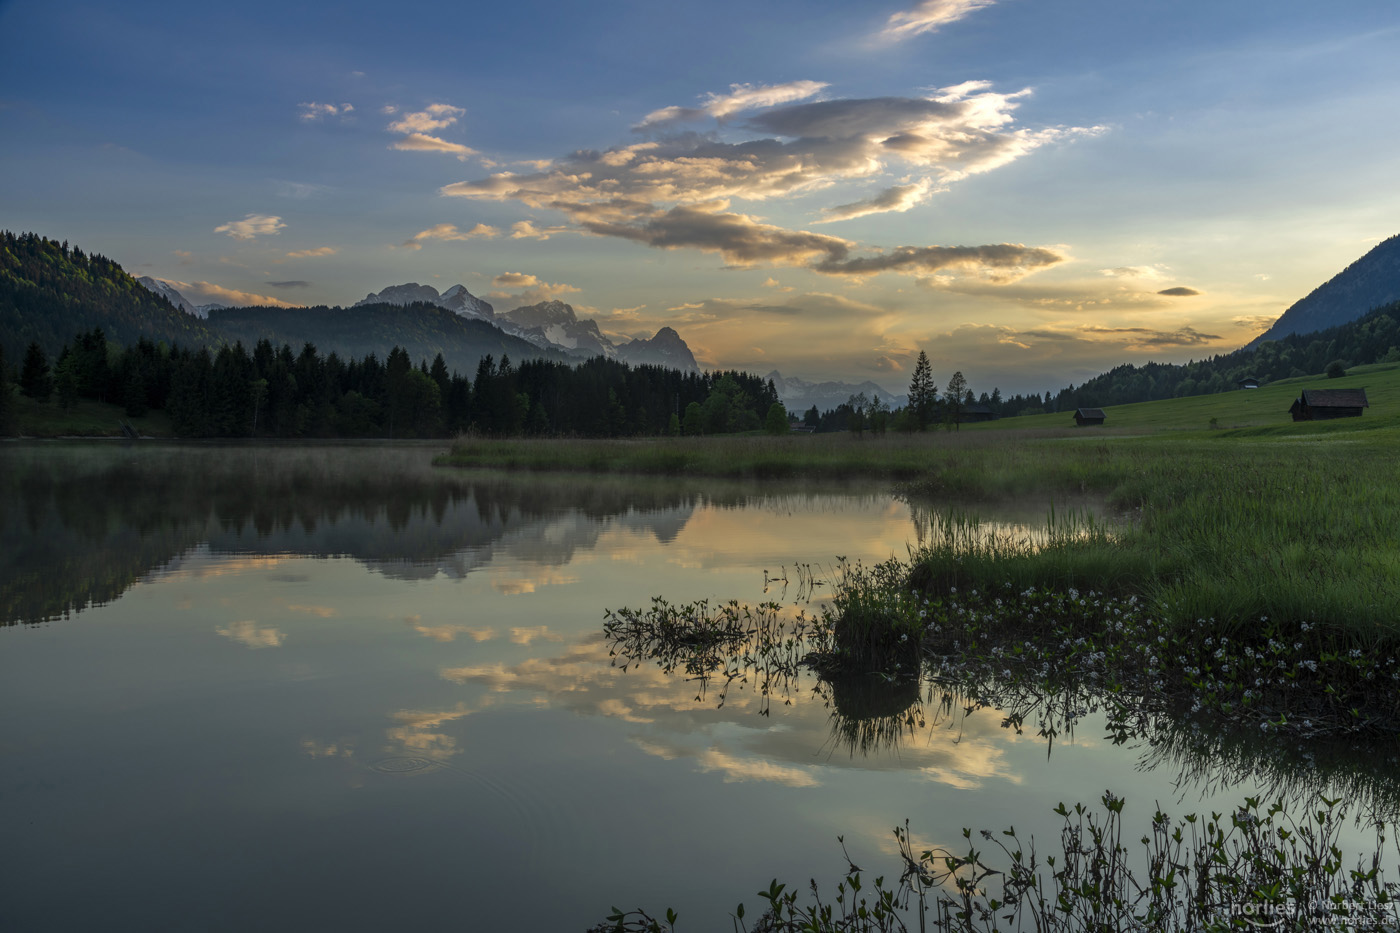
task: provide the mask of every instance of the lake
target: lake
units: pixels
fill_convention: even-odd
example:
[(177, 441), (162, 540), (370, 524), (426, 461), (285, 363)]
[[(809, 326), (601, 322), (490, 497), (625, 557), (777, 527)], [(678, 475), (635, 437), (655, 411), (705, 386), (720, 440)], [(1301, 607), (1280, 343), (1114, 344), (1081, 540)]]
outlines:
[[(1354, 758), (1310, 762), (1311, 784), (1244, 745), (1214, 756), (1141, 738), (1115, 745), (1097, 713), (1049, 743), (1032, 728), (1008, 729), (1003, 712), (923, 697), (910, 714), (853, 735), (808, 674), (763, 696), (756, 681), (707, 684), (647, 662), (621, 671), (602, 629), (606, 610), (699, 600), (781, 603), (784, 613), (815, 612), (839, 563), (904, 557), (940, 503), (911, 503), (883, 487), (488, 474), (432, 469), (433, 445), (222, 446), (58, 442), (0, 444), (0, 878), (0, 929), (378, 930), (411, 927), (481, 930), (582, 930), (618, 907), (677, 908), (683, 930), (730, 929), (728, 913), (775, 877), (800, 886), (815, 877), (830, 891), (847, 865), (836, 838), (871, 875), (899, 876), (893, 828), (908, 819), (918, 845), (959, 848), (963, 826), (1058, 838), (1057, 802), (1094, 802), (1111, 788), (1146, 825), (1155, 801), (1173, 813), (1228, 809), (1249, 793), (1341, 787), (1389, 813), (1396, 796), (1388, 783), (1359, 779)], [(1047, 515), (1048, 501), (980, 510), (997, 528), (1030, 531)]]

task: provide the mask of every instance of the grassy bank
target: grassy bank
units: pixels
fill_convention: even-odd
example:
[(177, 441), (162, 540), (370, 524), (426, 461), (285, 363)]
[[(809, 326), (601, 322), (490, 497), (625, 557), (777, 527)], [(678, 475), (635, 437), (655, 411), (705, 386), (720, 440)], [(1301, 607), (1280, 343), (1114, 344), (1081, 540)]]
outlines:
[(122, 422), (130, 424), (144, 437), (170, 437), (174, 434), (165, 411), (153, 411), (142, 417), (134, 418), (126, 415), (123, 406), (82, 399), (67, 408), (60, 406), (55, 398), (43, 403), (16, 393), (13, 398), (15, 427), (18, 436), (36, 438), (69, 437), (120, 437)]
[[(953, 521), (936, 523), (940, 531), (912, 561), (910, 583), (927, 592), (996, 587), (1091, 590), (1148, 599), (1159, 615), (1178, 625), (1228, 632), (1269, 619), (1302, 624), (1363, 647), (1400, 642), (1400, 461), (1400, 367), (1368, 367), (1343, 379), (1302, 381), (1254, 390), (1109, 409), (1110, 430), (1049, 426), (1045, 416), (920, 435), (675, 438), (647, 440), (460, 440), (440, 463), (491, 468), (742, 477), (861, 477), (900, 485), (914, 503), (971, 502), (1041, 496), (1047, 509), (1072, 496), (1103, 496), (1117, 520), (1091, 530), (1061, 524), (1048, 543), (991, 537)], [(1360, 419), (1294, 424), (1286, 410), (1301, 385), (1366, 386), (1374, 406)], [(1206, 428), (1209, 418), (1234, 427)]]

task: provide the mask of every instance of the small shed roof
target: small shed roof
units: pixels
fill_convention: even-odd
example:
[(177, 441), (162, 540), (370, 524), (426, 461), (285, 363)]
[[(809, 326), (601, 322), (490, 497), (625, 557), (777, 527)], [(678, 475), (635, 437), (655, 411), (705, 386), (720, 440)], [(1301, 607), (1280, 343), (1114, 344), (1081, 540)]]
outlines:
[(1302, 402), (1310, 408), (1350, 408), (1369, 407), (1364, 388), (1359, 389), (1302, 389)]
[(1088, 419), (1105, 419), (1105, 414), (1102, 409), (1094, 408), (1080, 408), (1076, 410), (1076, 417)]

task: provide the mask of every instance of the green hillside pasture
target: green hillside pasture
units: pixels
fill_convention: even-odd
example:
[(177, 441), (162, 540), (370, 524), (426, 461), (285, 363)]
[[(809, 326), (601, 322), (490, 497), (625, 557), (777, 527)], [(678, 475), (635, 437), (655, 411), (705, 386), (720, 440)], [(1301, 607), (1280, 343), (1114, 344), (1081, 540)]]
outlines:
[(54, 398), (44, 403), (16, 394), (14, 418), (19, 437), (121, 437), (121, 423), (130, 423), (142, 436), (168, 437), (173, 435), (171, 424), (164, 411), (157, 410), (138, 418), (127, 417), (122, 406), (82, 399), (66, 410)]
[(1228, 392), (1106, 407), (1104, 426), (1079, 428), (1073, 421), (1074, 411), (1028, 416), (962, 426), (962, 430), (1047, 429), (1074, 428), (1087, 434), (1113, 434), (1163, 430), (1210, 430), (1213, 418), (1218, 429), (1243, 428), (1277, 428), (1294, 425), (1288, 410), (1303, 388), (1326, 389), (1365, 388), (1370, 406), (1359, 419), (1347, 419), (1327, 424), (1297, 426), (1303, 433), (1311, 429), (1369, 430), (1381, 426), (1400, 426), (1400, 364), (1384, 363), (1353, 367), (1347, 376), (1335, 380), (1320, 375), (1278, 381), (1256, 389), (1237, 389)]

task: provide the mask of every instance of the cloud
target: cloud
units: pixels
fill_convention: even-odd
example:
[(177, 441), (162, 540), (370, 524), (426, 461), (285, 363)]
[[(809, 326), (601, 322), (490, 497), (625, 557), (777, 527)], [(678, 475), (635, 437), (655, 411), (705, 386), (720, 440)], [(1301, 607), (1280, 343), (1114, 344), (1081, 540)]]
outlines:
[(578, 231), (562, 226), (555, 226), (542, 229), (536, 227), (529, 221), (520, 221), (513, 224), (510, 235), (512, 239), (537, 239), (543, 241), (550, 239), (554, 235)]
[(252, 306), (295, 307), (299, 306), (274, 297), (231, 289), (207, 282), (186, 282), (169, 280), (174, 287), (193, 303), (200, 304), (214, 303), (237, 307)]
[(1155, 294), (1172, 297), (1186, 297), (1197, 296), (1202, 293), (1192, 288), (1181, 286), (1160, 290)]
[(905, 368), (899, 361), (887, 356), (882, 356), (876, 359), (874, 366), (876, 370), (883, 372), (902, 372)]
[(901, 41), (928, 32), (935, 31), (941, 27), (957, 21), (984, 7), (991, 6), (995, 0), (923, 0), (912, 9), (893, 14), (889, 17), (884, 28), (879, 34), (880, 38), (890, 41)]
[(486, 224), (479, 223), (468, 231), (462, 231), (452, 224), (442, 223), (414, 234), (399, 247), (415, 250), (421, 249), (423, 242), (434, 239), (448, 241), (465, 241), (477, 238), (493, 238), (499, 235), (499, 230)]
[(285, 634), (272, 627), (261, 627), (253, 620), (242, 620), (230, 623), (226, 628), (215, 629), (218, 634), (254, 649), (280, 646), (285, 639)]
[(454, 143), (435, 137), (419, 133), (412, 133), (393, 144), (391, 148), (398, 150), (411, 151), (443, 152), (457, 155), (460, 160), (476, 154), (476, 150), (464, 145)]
[(512, 627), (510, 641), (515, 644), (528, 645), (537, 640), (542, 640), (558, 642), (563, 640), (563, 636), (550, 631), (547, 625), (529, 627)]
[(900, 247), (875, 256), (849, 259), (828, 259), (815, 267), (817, 271), (838, 275), (867, 275), (889, 271), (911, 271), (923, 273), (950, 271), (965, 271), (977, 273), (994, 282), (1010, 282), (1023, 277), (1029, 273), (1064, 261), (1064, 255), (1043, 247), (1027, 247), (1020, 244), (995, 244), (979, 246), (962, 246)]
[[(520, 204), (563, 214), (570, 226), (540, 230), (531, 220), (516, 223), (513, 238), (544, 237), (563, 230), (626, 239), (659, 249), (689, 248), (720, 254), (730, 266), (810, 266), (832, 274), (857, 274), (843, 267), (857, 244), (835, 237), (785, 228), (728, 208), (733, 199), (760, 201), (821, 192), (847, 181), (877, 178), (899, 168), (906, 179), (867, 199), (826, 208), (825, 221), (845, 219), (883, 211), (907, 210), (959, 179), (1000, 167), (1051, 141), (1097, 132), (1097, 128), (1014, 128), (1014, 112), (1025, 92), (999, 93), (979, 81), (936, 90), (931, 96), (805, 101), (819, 85), (798, 83), (764, 88), (736, 87), (730, 95), (712, 95), (706, 106), (720, 114), (767, 104), (735, 130), (753, 138), (731, 141), (693, 132), (601, 150), (580, 150), (523, 175), (506, 171), (441, 187), (442, 196)], [(876, 271), (928, 272), (917, 250), (944, 247), (902, 247), (904, 252), (864, 263), (866, 274)], [(1026, 254), (1021, 273), (1047, 265), (1045, 257)], [(938, 263), (937, 268), (966, 271), (974, 265), (964, 259)]]
[(297, 251), (287, 252), (284, 257), (290, 259), (311, 258), (319, 258), (333, 255), (338, 252), (338, 248), (328, 246)]
[(338, 105), (325, 103), (309, 102), (303, 102), (298, 105), (301, 109), (300, 118), (305, 121), (315, 121), (325, 117), (336, 116), (344, 116), (354, 111), (353, 104), (343, 103)]
[(331, 190), (330, 186), (300, 182), (283, 181), (278, 183), (276, 196), (299, 200), (303, 200), (323, 194)]
[(310, 286), (310, 282), (303, 280), (288, 280), (290, 281), (268, 282), (268, 285), (279, 288), (305, 288)]
[[(466, 112), (463, 108), (435, 102), (422, 111), (407, 113), (388, 125), (387, 129), (392, 132), (405, 134), (403, 138), (394, 143), (391, 148), (404, 151), (441, 152), (456, 155), (458, 159), (464, 161), (470, 156), (477, 154), (476, 150), (464, 145), (451, 142), (429, 134), (433, 131), (453, 125)], [(386, 108), (380, 112), (387, 114), (395, 112), (393, 108)]]
[(755, 780), (775, 783), (791, 787), (813, 787), (820, 783), (809, 770), (779, 764), (758, 758), (740, 758), (713, 746), (696, 756), (697, 763), (702, 771), (718, 771), (724, 774), (726, 783)]
[(487, 297), (493, 300), (516, 302), (517, 307), (555, 300), (563, 295), (579, 293), (582, 289), (565, 283), (550, 283), (540, 280), (534, 275), (508, 272), (495, 277), (491, 283), (498, 289), (524, 289), (514, 294), (506, 291), (490, 292)]
[(213, 232), (220, 233), (226, 233), (233, 238), (243, 240), (250, 240), (261, 235), (275, 235), (286, 227), (279, 216), (248, 214), (243, 220), (226, 223), (215, 228)]
[(910, 184), (890, 187), (872, 198), (843, 205), (822, 209), (823, 219), (818, 223), (826, 223), (856, 218), (878, 213), (891, 212), (905, 212), (927, 200), (931, 190), (931, 183), (925, 179)]
[(802, 80), (779, 85), (757, 86), (742, 84), (731, 85), (730, 94), (720, 95), (712, 92), (706, 95), (701, 105), (693, 108), (671, 106), (649, 113), (634, 129), (641, 130), (655, 126), (678, 122), (685, 122), (708, 118), (723, 120), (734, 113), (773, 106), (814, 96), (830, 85), (824, 82)]
[(446, 104), (439, 103), (430, 105), (422, 111), (404, 114), (400, 119), (388, 125), (390, 131), (404, 134), (425, 133), (452, 125), (465, 113), (465, 109)]
[(1083, 329), (1086, 334), (1125, 337), (1126, 348), (1133, 350), (1145, 350), (1175, 347), (1200, 346), (1222, 339), (1219, 335), (1203, 334), (1188, 326), (1184, 326), (1174, 331), (1164, 331), (1139, 327), (1112, 327), (1090, 326)]
[(679, 206), (655, 214), (639, 222), (619, 222), (602, 219), (580, 221), (583, 228), (596, 234), (624, 238), (662, 249), (692, 248), (720, 254), (733, 266), (772, 265), (804, 265), (816, 260), (836, 263), (845, 260), (852, 244), (843, 239), (764, 224), (746, 215), (712, 209), (717, 205)]
[(1239, 327), (1257, 331), (1262, 331), (1273, 325), (1277, 319), (1275, 315), (1249, 315), (1237, 316), (1231, 319), (1231, 323)]

